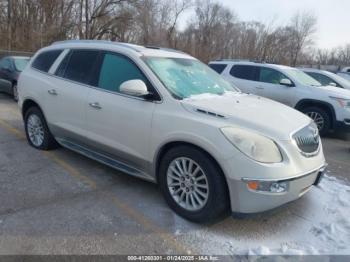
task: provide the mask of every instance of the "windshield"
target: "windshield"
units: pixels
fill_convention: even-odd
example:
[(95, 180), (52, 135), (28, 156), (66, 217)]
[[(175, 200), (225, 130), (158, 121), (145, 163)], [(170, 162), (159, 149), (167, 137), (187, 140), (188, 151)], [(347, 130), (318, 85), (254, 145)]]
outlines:
[(221, 95), (228, 91), (232, 91), (239, 92), (239, 89), (234, 87), (206, 65), (194, 59), (176, 58), (154, 57), (146, 57), (145, 62), (157, 76), (165, 86), (176, 98), (181, 99), (187, 98), (194, 95), (198, 95), (207, 93)]
[(22, 72), (29, 61), (29, 58), (15, 58), (14, 61), (15, 66), (16, 70)]
[(296, 69), (286, 69), (286, 72), (293, 78), (302, 84), (302, 85), (319, 87), (322, 86), (319, 82), (305, 73), (300, 70)]

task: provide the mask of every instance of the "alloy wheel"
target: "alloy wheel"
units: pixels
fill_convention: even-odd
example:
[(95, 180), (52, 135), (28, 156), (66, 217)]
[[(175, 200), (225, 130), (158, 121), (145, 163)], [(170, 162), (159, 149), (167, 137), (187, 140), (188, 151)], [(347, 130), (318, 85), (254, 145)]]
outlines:
[(191, 211), (195, 211), (199, 210), (203, 208), (207, 202), (209, 195), (209, 184), (205, 173), (198, 163), (189, 158), (183, 157), (178, 157), (171, 162), (168, 168), (167, 173), (167, 183), (169, 191), (172, 197), (178, 205), (187, 210)]
[(30, 140), (34, 146), (39, 147), (41, 146), (44, 140), (44, 128), (41, 120), (38, 115), (32, 114), (28, 117), (27, 124), (28, 135)]
[(320, 113), (316, 112), (307, 112), (306, 115), (307, 115), (314, 121), (320, 131), (321, 130), (324, 128), (325, 122), (324, 118)]

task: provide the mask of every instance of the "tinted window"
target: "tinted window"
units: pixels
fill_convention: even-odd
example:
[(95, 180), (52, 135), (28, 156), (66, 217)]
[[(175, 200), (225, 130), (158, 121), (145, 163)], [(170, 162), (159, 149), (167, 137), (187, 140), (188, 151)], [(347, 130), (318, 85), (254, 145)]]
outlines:
[(100, 73), (98, 81), (97, 86), (103, 89), (112, 91), (119, 92), (119, 88), (122, 83), (129, 80), (134, 80), (138, 79), (144, 81), (147, 85), (148, 81), (136, 65), (127, 58), (123, 56), (115, 54), (111, 54), (107, 53), (104, 56), (101, 66)]
[(209, 64), (209, 68), (210, 67), (215, 71), (220, 74), (223, 72), (227, 65), (225, 64)]
[(62, 71), (64, 71), (63, 77), (68, 79), (82, 83), (89, 84), (90, 80), (92, 74), (100, 51), (88, 50), (73, 50), (69, 56), (69, 61), (65, 59), (61, 64), (67, 63), (65, 69), (61, 69), (61, 65), (58, 71), (62, 76)]
[(280, 81), (283, 79), (289, 79), (285, 75), (276, 70), (270, 68), (260, 67), (259, 77), (259, 81), (262, 82), (274, 84), (280, 84)]
[(256, 66), (244, 65), (234, 65), (229, 73), (233, 76), (237, 78), (243, 79), (256, 81), (256, 77), (258, 68)]
[(11, 70), (12, 68), (12, 64), (9, 58), (5, 58), (1, 60), (0, 63), (0, 68), (7, 68)]
[(32, 68), (33, 67), (41, 71), (48, 72), (50, 68), (60, 54), (61, 54), (62, 50), (52, 50), (54, 51), (49, 51), (39, 54), (32, 64)]

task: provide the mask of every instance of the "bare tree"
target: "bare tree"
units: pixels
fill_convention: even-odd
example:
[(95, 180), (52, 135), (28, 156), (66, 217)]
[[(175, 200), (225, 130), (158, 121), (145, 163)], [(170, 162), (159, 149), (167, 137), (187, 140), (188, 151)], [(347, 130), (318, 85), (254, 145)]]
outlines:
[(292, 66), (296, 66), (298, 59), (299, 55), (303, 48), (305, 48), (313, 43), (313, 36), (316, 31), (317, 18), (313, 14), (306, 12), (301, 13), (297, 12), (291, 19), (291, 23), (287, 30), (290, 34), (290, 61)]

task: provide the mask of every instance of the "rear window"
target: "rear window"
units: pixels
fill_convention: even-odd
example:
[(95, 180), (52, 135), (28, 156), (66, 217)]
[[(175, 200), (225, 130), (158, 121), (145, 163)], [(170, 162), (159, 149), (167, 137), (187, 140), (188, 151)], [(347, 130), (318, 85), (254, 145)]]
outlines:
[(209, 64), (209, 67), (213, 69), (215, 71), (220, 74), (224, 71), (227, 66), (226, 64)]
[(257, 81), (257, 74), (259, 71), (258, 67), (257, 66), (243, 65), (234, 65), (229, 73), (233, 76), (237, 78), (248, 80)]
[(48, 72), (51, 67), (55, 61), (62, 52), (64, 50), (54, 50), (50, 51), (47, 51), (42, 53), (38, 55), (34, 61), (33, 60), (32, 67), (34, 68), (44, 72)]

